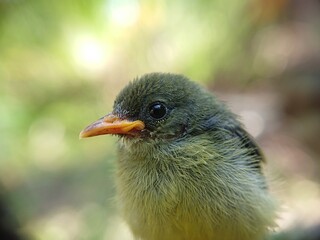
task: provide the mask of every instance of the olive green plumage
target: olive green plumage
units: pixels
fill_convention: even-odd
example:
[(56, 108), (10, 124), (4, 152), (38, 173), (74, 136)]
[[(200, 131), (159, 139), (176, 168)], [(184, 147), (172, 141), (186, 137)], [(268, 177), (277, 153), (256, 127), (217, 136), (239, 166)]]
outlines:
[(124, 218), (137, 239), (150, 240), (244, 240), (263, 239), (265, 235), (274, 224), (275, 203), (268, 193), (264, 176), (261, 172), (261, 166), (262, 156), (258, 147), (232, 113), (210, 93), (181, 75), (158, 73), (151, 73), (143, 76), (135, 80), (122, 90), (115, 101), (113, 114), (132, 120), (141, 120), (146, 124), (146, 128), (137, 136), (121, 136), (119, 143), (119, 155), (117, 177), (118, 197)]
[(158, 73), (151, 73), (135, 80), (122, 90), (115, 101), (113, 112), (99, 119), (84, 129), (80, 134), (81, 138), (107, 134), (116, 134), (120, 136), (117, 181), (118, 199), (124, 218), (129, 225), (136, 239), (145, 240), (262, 240), (274, 225), (275, 205), (267, 190), (266, 182), (261, 170), (262, 157), (259, 148), (230, 111), (210, 93), (181, 75)]

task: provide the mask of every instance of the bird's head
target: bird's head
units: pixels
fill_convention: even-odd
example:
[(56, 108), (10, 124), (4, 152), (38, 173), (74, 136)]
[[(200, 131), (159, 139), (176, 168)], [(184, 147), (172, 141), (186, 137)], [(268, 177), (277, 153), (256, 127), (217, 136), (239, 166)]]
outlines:
[(127, 139), (146, 140), (173, 140), (182, 138), (197, 127), (194, 126), (200, 126), (204, 119), (210, 118), (218, 108), (214, 110), (214, 103), (212, 95), (185, 77), (180, 75), (164, 73), (151, 73), (143, 76), (130, 83), (120, 92), (115, 101), (112, 113), (106, 115), (90, 125), (80, 133), (80, 137), (83, 138), (107, 134), (116, 134)]

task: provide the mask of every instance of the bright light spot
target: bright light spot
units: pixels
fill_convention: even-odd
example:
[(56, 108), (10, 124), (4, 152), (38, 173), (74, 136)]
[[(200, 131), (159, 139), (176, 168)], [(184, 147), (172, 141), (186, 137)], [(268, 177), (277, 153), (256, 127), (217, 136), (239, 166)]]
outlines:
[(44, 219), (41, 219), (37, 224), (36, 222), (37, 234), (39, 235), (39, 239), (55, 239), (64, 240), (75, 239), (79, 239), (80, 233), (84, 226), (80, 215), (72, 209), (63, 208), (65, 209), (59, 209), (55, 211), (54, 215), (49, 216)]
[(320, 215), (319, 206), (320, 202), (319, 197), (320, 192), (318, 183), (307, 180), (301, 180), (291, 186), (290, 193), (290, 197), (287, 201), (290, 207), (290, 211), (294, 216), (292, 223), (301, 221), (306, 225), (313, 225), (320, 221)]
[(136, 23), (140, 14), (140, 9), (139, 2), (136, 0), (121, 0), (123, 1), (115, 0), (110, 0), (112, 1), (107, 1), (106, 9), (106, 13), (108, 18), (110, 17), (112, 22), (117, 25), (122, 27), (126, 27), (131, 26)]
[(258, 136), (263, 132), (265, 125), (264, 119), (256, 112), (252, 111), (248, 111), (246, 110), (241, 112), (240, 111), (241, 118), (248, 131), (253, 137), (257, 137)]
[(99, 42), (98, 40), (91, 36), (85, 35), (81, 35), (83, 36), (77, 36), (72, 43), (72, 50), (74, 59), (77, 64), (81, 67), (89, 71), (93, 71), (94, 72), (99, 71), (104, 69), (107, 61), (105, 51), (106, 46)]
[(111, 222), (106, 231), (103, 240), (112, 239), (131, 240), (133, 240), (133, 237), (127, 225), (127, 224), (124, 223), (122, 219), (120, 219), (117, 217), (113, 217)]
[(315, 183), (311, 181), (307, 180), (301, 180), (296, 184), (291, 187), (291, 191), (293, 196), (296, 198), (298, 198), (306, 200), (313, 198), (319, 198), (320, 194), (319, 186)]

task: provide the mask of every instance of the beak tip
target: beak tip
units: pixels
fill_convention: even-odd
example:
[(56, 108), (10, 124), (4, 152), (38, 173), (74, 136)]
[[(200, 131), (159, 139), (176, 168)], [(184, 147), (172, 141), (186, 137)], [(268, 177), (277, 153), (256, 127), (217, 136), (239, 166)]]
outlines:
[(79, 138), (80, 140), (86, 138), (87, 137), (84, 131), (81, 131), (79, 135)]

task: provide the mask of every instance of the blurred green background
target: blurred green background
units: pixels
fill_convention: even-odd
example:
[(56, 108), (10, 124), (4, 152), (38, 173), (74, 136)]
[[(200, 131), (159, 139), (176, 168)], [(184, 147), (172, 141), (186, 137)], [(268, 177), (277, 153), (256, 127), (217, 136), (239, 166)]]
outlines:
[(114, 179), (116, 138), (101, 137), (79, 141), (78, 134), (86, 125), (107, 113), (111, 110), (114, 98), (122, 87), (136, 76), (155, 71), (181, 73), (211, 89), (238, 114), (264, 151), (268, 162), (266, 168), (272, 191), (284, 206), (278, 221), (280, 230), (297, 224), (312, 225), (320, 222), (319, 158), (320, 149), (320, 3), (316, 0), (245, 0), (241, 1), (225, 0), (173, 0), (92, 0), (88, 1), (0, 0), (0, 180), (6, 206), (19, 223), (19, 231), (30, 239), (40, 240), (99, 239), (130, 239), (130, 235), (118, 215), (116, 207)]

